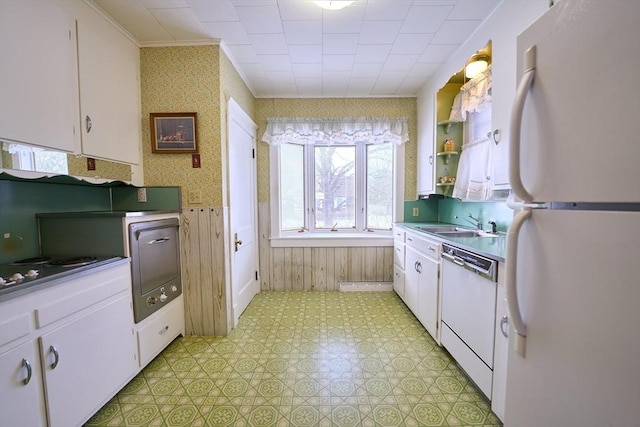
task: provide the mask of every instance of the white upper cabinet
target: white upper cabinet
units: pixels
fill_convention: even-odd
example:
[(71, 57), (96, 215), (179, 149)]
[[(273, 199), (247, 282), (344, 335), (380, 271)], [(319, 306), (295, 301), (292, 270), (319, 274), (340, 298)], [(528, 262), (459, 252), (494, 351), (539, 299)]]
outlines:
[(75, 131), (78, 124), (78, 95), (75, 32), (74, 18), (54, 2), (0, 0), (0, 139), (48, 147), (68, 152), (77, 152), (79, 148), (79, 133)]
[[(79, 1), (0, 0), (0, 106), (0, 139), (30, 144), (101, 159), (131, 164), (140, 164), (141, 122), (140, 118), (139, 47), (86, 2)], [(91, 121), (91, 130), (87, 125)]]
[(78, 44), (80, 95), (80, 122), (82, 130), (82, 153), (86, 156), (132, 164), (138, 164), (140, 160), (141, 123), (140, 116), (139, 48), (130, 40), (96, 12), (85, 6), (78, 15)]
[(435, 127), (436, 107), (435, 94), (430, 97), (419, 98), (417, 103), (418, 115), (418, 131), (417, 154), (417, 191), (418, 195), (426, 195), (435, 193), (435, 141), (434, 139), (436, 134)]

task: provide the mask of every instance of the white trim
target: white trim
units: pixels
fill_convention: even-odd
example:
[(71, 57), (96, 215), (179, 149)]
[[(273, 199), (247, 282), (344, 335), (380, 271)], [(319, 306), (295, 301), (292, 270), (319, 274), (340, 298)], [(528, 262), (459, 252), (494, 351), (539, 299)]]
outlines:
[(405, 197), (404, 193), (405, 171), (405, 144), (394, 147), (394, 171), (393, 175), (394, 195), (394, 201), (392, 209), (392, 223), (404, 222), (404, 203)]
[(298, 236), (276, 237), (270, 239), (270, 246), (273, 247), (385, 247), (393, 247), (393, 236), (390, 234), (374, 236), (354, 233), (341, 233), (340, 236), (316, 234), (312, 235), (308, 233)]
[(167, 41), (147, 42), (143, 42), (139, 43), (140, 48), (153, 47), (177, 47), (200, 46), (208, 46), (210, 45), (215, 46), (221, 44), (221, 40), (216, 38), (212, 39), (194, 40)]

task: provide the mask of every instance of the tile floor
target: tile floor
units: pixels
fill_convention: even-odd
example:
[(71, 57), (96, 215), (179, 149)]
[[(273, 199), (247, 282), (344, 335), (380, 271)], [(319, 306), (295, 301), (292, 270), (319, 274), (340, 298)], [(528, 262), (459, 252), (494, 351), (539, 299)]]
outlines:
[(205, 337), (191, 336), (177, 339), (89, 421), (87, 426), (464, 426), (500, 426), (500, 421), (491, 411), (488, 402), (459, 370), (449, 355), (435, 343), (394, 292), (268, 292), (258, 294), (240, 318), (239, 326), (227, 337)]

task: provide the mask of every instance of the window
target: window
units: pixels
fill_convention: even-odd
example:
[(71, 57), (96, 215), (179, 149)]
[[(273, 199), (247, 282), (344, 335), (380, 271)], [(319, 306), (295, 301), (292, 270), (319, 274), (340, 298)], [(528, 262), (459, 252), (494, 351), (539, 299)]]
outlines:
[(11, 168), (21, 170), (43, 172), (63, 174), (68, 174), (67, 153), (54, 151), (22, 144), (2, 142), (2, 149), (10, 154)]
[[(400, 144), (387, 143), (369, 132), (353, 137), (358, 132), (348, 132), (349, 136), (337, 141), (323, 139), (324, 133), (315, 128), (308, 132), (314, 135), (309, 139), (302, 138), (300, 133), (291, 132), (276, 144), (268, 126), (262, 140), (271, 144), (271, 205), (272, 243), (274, 238), (336, 238), (359, 235), (363, 238), (370, 238), (390, 235), (394, 214), (396, 195), (403, 191), (401, 179), (394, 174), (399, 168), (399, 159), (404, 160), (404, 147)], [(337, 133), (334, 127), (327, 135), (334, 137)], [(281, 128), (281, 136), (289, 131)]]

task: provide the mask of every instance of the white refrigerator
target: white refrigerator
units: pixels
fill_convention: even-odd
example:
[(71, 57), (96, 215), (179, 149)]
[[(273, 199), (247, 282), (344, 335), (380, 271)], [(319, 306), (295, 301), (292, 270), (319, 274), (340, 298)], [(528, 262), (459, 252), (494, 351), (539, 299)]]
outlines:
[(515, 214), (507, 236), (506, 279), (510, 326), (504, 422), (506, 427), (640, 426), (640, 0), (560, 0), (518, 37), (518, 88), (512, 111), (510, 151), (510, 180), (515, 197), (522, 201)]

